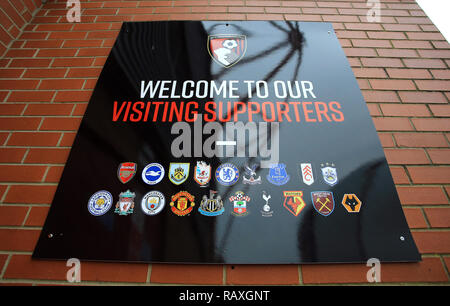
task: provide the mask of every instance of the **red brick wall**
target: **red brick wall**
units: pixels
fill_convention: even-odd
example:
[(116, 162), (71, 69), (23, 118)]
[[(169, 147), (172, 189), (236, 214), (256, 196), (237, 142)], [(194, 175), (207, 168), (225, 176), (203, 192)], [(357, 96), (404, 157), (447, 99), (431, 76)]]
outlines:
[[(368, 23), (366, 19), (367, 8), (365, 0), (292, 1), (210, 0), (176, 1), (81, 1), (81, 23), (67, 23), (65, 1), (49, 0), (31, 17), (39, 1), (25, 0), (19, 1), (5, 0), (1, 3), (0, 88), (0, 283), (43, 284), (65, 283), (67, 268), (64, 262), (35, 261), (30, 258), (45, 218), (74, 137), (98, 76), (123, 21), (160, 20), (291, 20), (332, 22), (360, 85), (386, 153), (406, 216), (423, 259), (421, 263), (381, 264), (381, 278), (383, 282), (402, 283), (434, 283), (449, 282), (450, 256), (450, 144), (450, 46), (413, 0), (381, 0), (381, 23)], [(368, 267), (362, 264), (258, 266), (186, 265), (89, 263), (84, 261), (81, 268), (82, 280), (87, 283), (108, 282), (223, 284), (276, 284), (365, 283)]]

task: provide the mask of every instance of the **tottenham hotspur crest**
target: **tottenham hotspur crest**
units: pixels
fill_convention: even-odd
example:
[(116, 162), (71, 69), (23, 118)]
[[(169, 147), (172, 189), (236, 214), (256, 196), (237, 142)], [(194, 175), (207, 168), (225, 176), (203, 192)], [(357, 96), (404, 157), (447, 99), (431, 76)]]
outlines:
[(215, 35), (210, 35), (208, 38), (208, 44), (207, 42), (208, 51), (212, 58), (219, 64), (226, 68), (228, 68), (232, 66), (242, 59), (246, 51), (246, 36), (242, 35), (230, 34), (219, 34)]

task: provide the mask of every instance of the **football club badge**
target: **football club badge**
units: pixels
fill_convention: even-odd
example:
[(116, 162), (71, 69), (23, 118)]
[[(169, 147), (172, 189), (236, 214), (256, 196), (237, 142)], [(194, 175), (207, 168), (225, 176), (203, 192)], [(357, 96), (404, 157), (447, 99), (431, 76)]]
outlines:
[(300, 191), (283, 191), (283, 194), (285, 198), (284, 201), (283, 206), (290, 212), (295, 216), (298, 216), (302, 210), (303, 210), (306, 205), (302, 198), (304, 192)]
[(321, 164), (321, 169), (323, 178), (325, 183), (331, 186), (332, 186), (336, 185), (338, 181), (337, 172), (335, 167), (334, 164), (331, 164), (327, 163), (325, 164)]
[(329, 216), (334, 210), (335, 204), (334, 200), (333, 193), (328, 191), (314, 191), (316, 192), (311, 192), (311, 197), (314, 209), (320, 214), (324, 216)]
[(219, 195), (215, 198), (214, 199), (214, 194), (218, 192), (216, 191), (212, 191), (211, 189), (210, 193), (209, 198), (205, 194), (203, 197), (198, 210), (202, 215), (209, 216), (217, 216), (223, 214), (224, 210), (224, 206), (223, 201)]
[(246, 216), (248, 213), (247, 207), (247, 203), (250, 201), (250, 197), (245, 195), (243, 191), (237, 191), (233, 197), (232, 195), (229, 199), (233, 204), (233, 209), (232, 214), (236, 216)]
[(341, 202), (345, 209), (350, 213), (359, 213), (362, 203), (360, 199), (354, 194), (344, 194), (342, 201), (343, 202)]
[(257, 164), (253, 164), (250, 168), (247, 164), (244, 168), (245, 172), (245, 173), (243, 176), (243, 184), (251, 184), (249, 185), (261, 184), (261, 176), (256, 177), (256, 170), (258, 166)]
[(203, 161), (197, 161), (197, 164), (194, 170), (194, 179), (200, 186), (201, 187), (207, 187), (209, 182), (211, 178), (211, 166), (207, 164)]
[(165, 205), (165, 198), (163, 194), (161, 192), (157, 191), (151, 191), (144, 195), (144, 196), (141, 201), (141, 207), (143, 212), (148, 215), (152, 216), (157, 214), (161, 212)]
[(189, 214), (193, 209), (195, 205), (194, 200), (195, 197), (186, 191), (181, 191), (171, 197), (171, 201), (170, 203), (171, 209), (173, 213), (179, 216), (185, 216)]
[(209, 35), (207, 45), (208, 51), (213, 60), (217, 63), (226, 68), (228, 68), (232, 66), (241, 60), (245, 53), (247, 44), (245, 35), (227, 34), (219, 34), (215, 35)]
[(286, 165), (281, 163), (282, 164), (272, 164), (270, 167), (269, 173), (267, 176), (268, 181), (273, 184), (278, 186), (286, 184), (289, 181), (290, 177), (287, 173), (286, 170)]
[(239, 177), (239, 171), (237, 167), (230, 163), (226, 163), (221, 165), (216, 169), (215, 176), (217, 181), (221, 184), (226, 186), (230, 186), (235, 184), (238, 181)]
[(154, 185), (160, 182), (163, 178), (165, 173), (164, 169), (162, 165), (158, 163), (151, 163), (144, 168), (142, 172), (142, 179), (145, 183), (150, 185)]
[(131, 192), (130, 191), (130, 190), (125, 191), (127, 192), (123, 192), (119, 194), (119, 200), (116, 204), (114, 213), (125, 216), (133, 213), (135, 193)]
[(117, 175), (120, 181), (124, 184), (132, 180), (133, 176), (134, 177), (137, 170), (137, 164), (132, 162), (125, 162), (120, 164), (118, 168)]
[(304, 183), (307, 185), (310, 185), (314, 183), (314, 178), (312, 169), (312, 165), (309, 163), (301, 163), (300, 166), (300, 174)]
[(99, 216), (103, 215), (111, 208), (113, 199), (111, 193), (107, 192), (109, 191), (102, 190), (93, 194), (90, 198), (88, 202), (88, 209), (90, 213), (94, 216)]
[(261, 211), (262, 216), (265, 217), (272, 217), (273, 213), (273, 212), (271, 209), (271, 208), (268, 203), (270, 198), (271, 198), (271, 194), (270, 196), (266, 191), (263, 191), (262, 199), (263, 198), (265, 202), (265, 203)]
[(189, 163), (170, 163), (169, 172), (169, 180), (176, 185), (179, 185), (186, 181), (189, 175), (189, 171), (190, 165)]

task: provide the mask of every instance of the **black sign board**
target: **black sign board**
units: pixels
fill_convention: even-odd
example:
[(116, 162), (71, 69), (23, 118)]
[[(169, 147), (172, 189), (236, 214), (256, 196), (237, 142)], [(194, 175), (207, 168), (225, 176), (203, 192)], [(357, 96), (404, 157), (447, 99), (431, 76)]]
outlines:
[(287, 264), (304, 263), (366, 262), (370, 257), (385, 261), (419, 261), (420, 257), (406, 222), (381, 145), (355, 78), (330, 24), (293, 22), (172, 22), (124, 23), (99, 78), (75, 140), (34, 254), (33, 258), (177, 263)]

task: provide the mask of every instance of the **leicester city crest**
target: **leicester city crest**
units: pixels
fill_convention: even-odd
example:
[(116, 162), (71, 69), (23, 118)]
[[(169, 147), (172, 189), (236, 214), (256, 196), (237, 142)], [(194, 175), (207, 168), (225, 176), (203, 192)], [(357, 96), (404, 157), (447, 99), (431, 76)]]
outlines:
[(331, 186), (333, 186), (337, 184), (338, 180), (337, 172), (336, 169), (333, 164), (326, 163), (325, 165), (323, 164), (321, 164), (321, 169), (323, 178), (325, 183)]
[(169, 180), (176, 185), (179, 185), (186, 181), (189, 175), (189, 171), (190, 165), (189, 163), (170, 163), (168, 177), (169, 175)]
[(215, 35), (211, 35), (208, 37), (208, 41), (207, 45), (209, 54), (215, 62), (226, 68), (231, 67), (242, 59), (246, 51), (246, 36), (242, 35), (230, 34), (219, 34)]
[(291, 177), (287, 174), (286, 169), (286, 165), (281, 163), (282, 164), (272, 164), (270, 167), (269, 173), (267, 176), (268, 181), (273, 184), (276, 185), (283, 185), (287, 183)]

